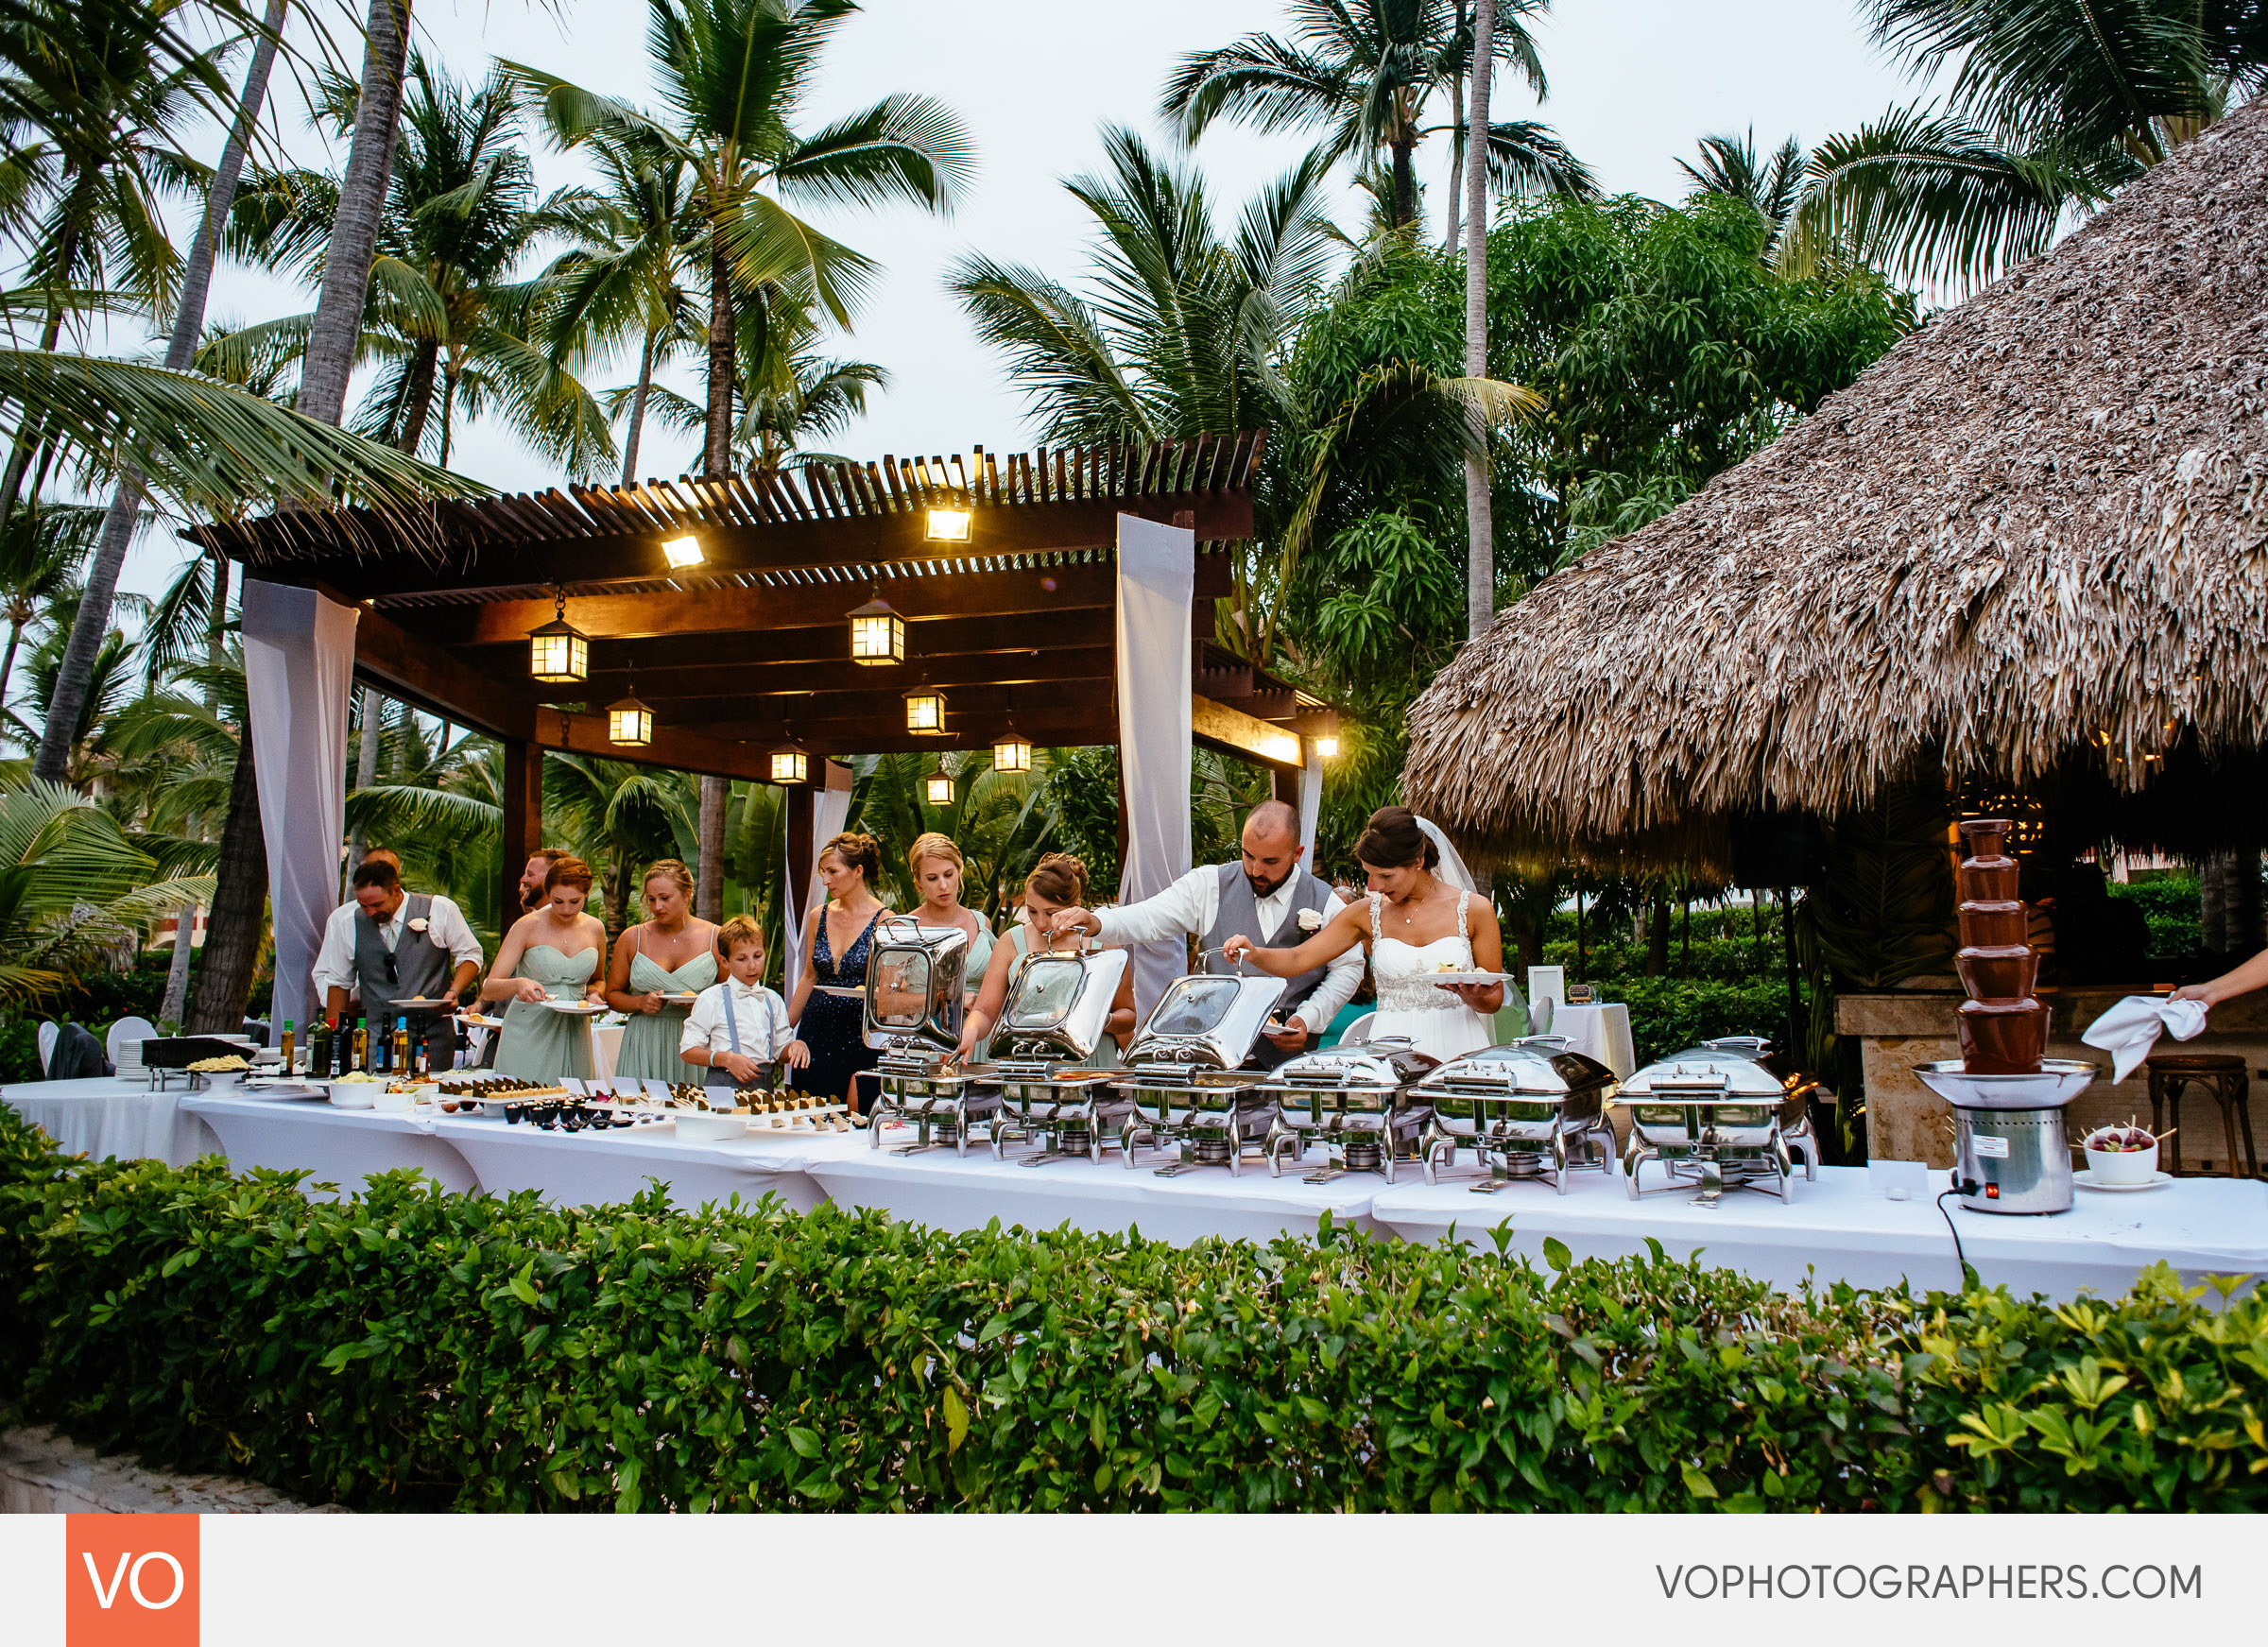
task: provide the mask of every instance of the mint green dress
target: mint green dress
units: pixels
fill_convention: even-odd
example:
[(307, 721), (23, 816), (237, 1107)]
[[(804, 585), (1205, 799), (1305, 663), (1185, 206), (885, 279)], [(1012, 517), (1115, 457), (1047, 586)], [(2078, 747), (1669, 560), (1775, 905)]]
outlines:
[[(564, 1077), (590, 1078), (594, 1071), (591, 1017), (558, 1012), (535, 1003), (514, 1000), (507, 1005), (495, 1066), (498, 1074), (550, 1083)], [(553, 1000), (576, 1001), (583, 998), (596, 971), (600, 951), (588, 948), (569, 956), (548, 944), (533, 944), (524, 950), (514, 975), (536, 981)]]
[[(665, 1004), (658, 1014), (631, 1013), (627, 1017), (616, 1053), (615, 1072), (619, 1077), (696, 1083), (707, 1080), (707, 1070), (683, 1063), (679, 1055), (682, 1032), (690, 1008)], [(719, 974), (714, 951), (704, 952), (673, 971), (640, 950), (634, 953), (628, 975), (628, 993), (696, 993), (716, 984)]]

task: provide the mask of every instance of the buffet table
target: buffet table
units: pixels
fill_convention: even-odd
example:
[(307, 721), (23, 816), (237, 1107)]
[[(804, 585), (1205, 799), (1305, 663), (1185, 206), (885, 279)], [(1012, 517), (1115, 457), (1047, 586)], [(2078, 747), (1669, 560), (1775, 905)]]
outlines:
[(374, 1173), (410, 1168), (424, 1172), (451, 1191), (472, 1191), (479, 1186), (472, 1166), (451, 1144), (435, 1136), (433, 1124), (405, 1113), (342, 1108), (319, 1100), (258, 1099), (231, 1094), (224, 1089), (182, 1098), (181, 1108), (201, 1118), (216, 1133), (232, 1167), (309, 1171), (314, 1184), (331, 1185), (348, 1194), (359, 1192), (365, 1178)]
[[(1473, 1169), (1463, 1166), (1430, 1189), (1420, 1177), (1376, 1190), (1370, 1215), (1378, 1227), (1412, 1242), (1432, 1243), (1452, 1232), (1470, 1246), (1488, 1245), (1492, 1229), (1509, 1220), (1513, 1232), (1508, 1249), (1541, 1260), (1545, 1239), (1555, 1237), (1579, 1256), (1640, 1256), (1651, 1236), (1679, 1261), (1698, 1251), (1710, 1267), (1730, 1267), (1788, 1289), (1807, 1278), (1877, 1288), (1907, 1279), (1917, 1289), (1953, 1289), (1962, 1278), (1952, 1239), (1933, 1197), (1950, 1183), (1950, 1172), (1929, 1175), (1929, 1197), (1892, 1202), (1874, 1190), (1864, 1168), (1821, 1168), (1816, 1182), (1796, 1179), (1791, 1204), (1756, 1192), (1727, 1192), (1714, 1210), (1696, 1206), (1690, 1191), (1667, 1192), (1630, 1201), (1620, 1176), (1574, 1172), (1564, 1198), (1541, 1183), (1513, 1185), (1490, 1196), (1472, 1193)], [(2268, 1273), (2268, 1182), (2189, 1177), (2143, 1193), (2108, 1193), (2079, 1189), (2071, 1211), (2046, 1217), (1973, 1213), (1948, 1200), (1967, 1260), (1986, 1284), (2065, 1298), (2086, 1288), (2104, 1295), (2125, 1292), (2140, 1268), (2163, 1258), (2195, 1284), (2207, 1274)]]
[(1152, 1170), (1171, 1158), (1146, 1149), (1131, 1172), (1112, 1149), (1100, 1163), (1062, 1158), (1034, 1169), (992, 1158), (988, 1147), (978, 1143), (963, 1158), (945, 1147), (901, 1158), (888, 1153), (893, 1144), (913, 1138), (912, 1129), (885, 1133), (884, 1146), (876, 1150), (863, 1132), (850, 1141), (856, 1148), (813, 1158), (807, 1170), (829, 1198), (841, 1205), (886, 1210), (893, 1218), (954, 1231), (980, 1228), (992, 1219), (1036, 1231), (1068, 1223), (1082, 1230), (1107, 1233), (1131, 1231), (1180, 1244), (1213, 1236), (1264, 1243), (1283, 1234), (1314, 1237), (1326, 1209), (1336, 1226), (1369, 1227), (1372, 1198), (1384, 1182), (1374, 1174), (1351, 1174), (1323, 1185), (1309, 1185), (1294, 1174), (1271, 1179), (1264, 1165), (1249, 1161), (1240, 1177), (1214, 1166), (1162, 1179)]
[(108, 1076), (75, 1080), (15, 1083), (0, 1089), (0, 1099), (70, 1153), (95, 1158), (154, 1158), (174, 1166), (185, 1165), (201, 1156), (225, 1154), (219, 1139), (198, 1115), (181, 1111), (180, 1102), (191, 1095), (179, 1078), (169, 1090), (157, 1090), (146, 1081), (130, 1082)]
[(749, 1205), (769, 1192), (797, 1211), (809, 1211), (826, 1198), (807, 1170), (816, 1156), (866, 1146), (865, 1135), (800, 1132), (757, 1133), (744, 1141), (704, 1141), (679, 1140), (673, 1123), (571, 1134), (492, 1119), (444, 1117), (430, 1122), (434, 1133), (468, 1161), (482, 1190), (498, 1195), (531, 1189), (558, 1206), (626, 1203), (658, 1179), (667, 1188), (672, 1205), (688, 1210), (737, 1196)]

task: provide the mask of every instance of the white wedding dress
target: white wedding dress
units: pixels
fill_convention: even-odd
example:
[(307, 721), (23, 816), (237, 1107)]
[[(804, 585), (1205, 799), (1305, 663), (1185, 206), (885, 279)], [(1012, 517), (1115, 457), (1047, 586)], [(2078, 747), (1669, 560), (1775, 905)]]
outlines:
[(1382, 934), (1383, 894), (1369, 894), (1373, 941), (1370, 960), (1378, 1007), (1367, 1035), (1373, 1040), (1395, 1037), (1406, 1038), (1418, 1052), (1443, 1061), (1486, 1048), (1493, 1043), (1491, 1021), (1434, 982), (1442, 962), (1452, 962), (1457, 969), (1476, 969), (1469, 938), (1468, 913), (1472, 892), (1464, 890), (1459, 899), (1458, 932), (1419, 947)]

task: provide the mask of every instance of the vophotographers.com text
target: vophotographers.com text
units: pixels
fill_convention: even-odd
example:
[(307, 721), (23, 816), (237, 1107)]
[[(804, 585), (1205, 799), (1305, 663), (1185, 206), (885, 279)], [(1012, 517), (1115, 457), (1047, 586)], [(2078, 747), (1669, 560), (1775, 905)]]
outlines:
[(1654, 1568), (1664, 1597), (1669, 1600), (2202, 1600), (2202, 1566), (2111, 1564), (2093, 1573), (2081, 1564), (1931, 1565), (1881, 1563), (1865, 1565), (1825, 1563), (1767, 1566), (1727, 1563)]

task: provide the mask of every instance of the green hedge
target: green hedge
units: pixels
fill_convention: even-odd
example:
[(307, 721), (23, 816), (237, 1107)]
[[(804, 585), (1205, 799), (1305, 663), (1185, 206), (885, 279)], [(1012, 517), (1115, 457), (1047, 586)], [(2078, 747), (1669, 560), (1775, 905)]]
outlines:
[(2157, 1273), (2123, 1300), (2057, 1309), (1996, 1294), (1780, 1293), (1740, 1276), (1664, 1260), (1529, 1262), (1458, 1246), (1418, 1247), (1327, 1231), (1320, 1242), (1167, 1244), (1068, 1231), (947, 1234), (838, 1210), (670, 1211), (658, 1192), (625, 1207), (554, 1211), (527, 1197), (454, 1196), (406, 1173), (374, 1179), (359, 1200), (311, 1204), (287, 1175), (66, 1160), (0, 1110), (0, 1383), (17, 1415), (165, 1467), (238, 1471), (303, 1498), (373, 1509), (1726, 1509), (2268, 1507), (2268, 1309), (2247, 1299), (2218, 1314)]

